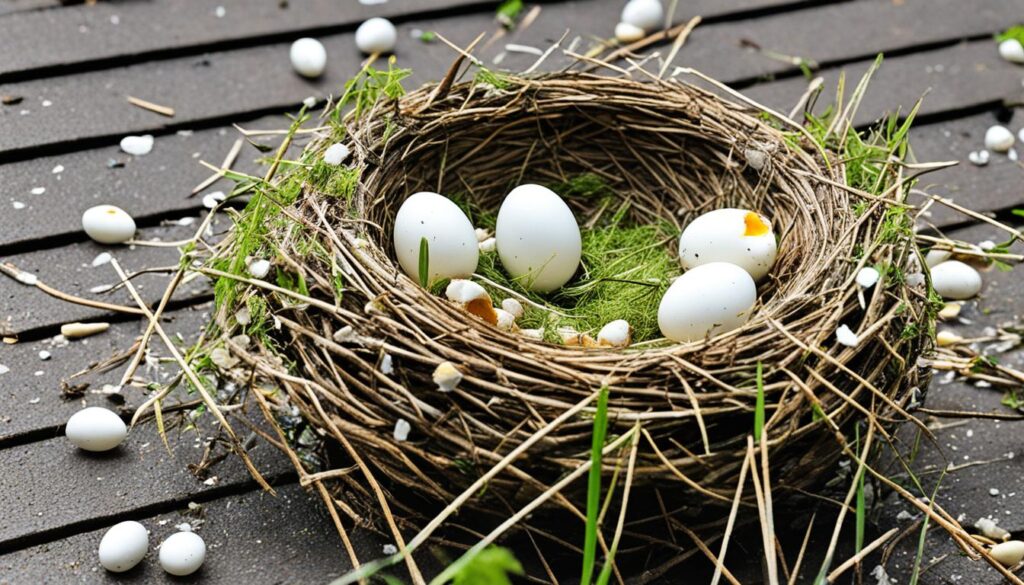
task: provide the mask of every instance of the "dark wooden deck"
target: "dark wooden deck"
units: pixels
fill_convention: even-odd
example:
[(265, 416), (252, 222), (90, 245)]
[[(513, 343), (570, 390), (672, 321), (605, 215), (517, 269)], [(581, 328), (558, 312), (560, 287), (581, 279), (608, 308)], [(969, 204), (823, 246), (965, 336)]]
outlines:
[[(177, 240), (193, 231), (176, 220), (201, 214), (201, 201), (186, 195), (209, 174), (196, 160), (219, 163), (239, 135), (232, 125), (277, 129), (306, 96), (326, 97), (360, 66), (352, 38), (355, 27), (368, 16), (387, 15), (399, 25), (398, 64), (413, 69), (412, 85), (441, 77), (454, 56), (449, 48), (412, 39), (410, 29), (436, 30), (463, 46), (483, 31), (495, 32), (494, 2), (478, 0), (391, 0), (375, 6), (340, 0), (146, 0), (84, 4), (44, 0), (0, 0), (0, 95), (21, 97), (17, 104), (0, 105), (0, 261), (10, 261), (58, 289), (94, 299), (91, 288), (116, 281), (110, 266), (91, 267), (94, 256), (109, 250), (130, 270), (177, 264), (176, 248), (104, 248), (89, 241), (79, 227), (82, 210), (98, 202), (117, 204), (135, 215), (145, 239)], [(88, 379), (92, 387), (80, 398), (62, 399), (61, 382), (87, 365), (129, 348), (142, 327), (137, 320), (59, 301), (6, 277), (0, 277), (0, 333), (19, 342), (0, 346), (0, 426), (0, 584), (162, 582), (168, 580), (150, 561), (124, 576), (111, 576), (97, 566), (96, 547), (104, 528), (124, 519), (140, 519), (153, 531), (153, 545), (171, 532), (193, 501), (206, 511), (200, 530), (210, 548), (206, 565), (191, 581), (207, 583), (323, 583), (347, 569), (346, 558), (320, 502), (299, 487), (288, 462), (265, 445), (253, 450), (255, 461), (280, 491), (276, 498), (260, 492), (237, 461), (228, 459), (197, 478), (186, 466), (199, 461), (212, 430), (175, 428), (169, 455), (151, 424), (133, 430), (127, 447), (105, 456), (77, 452), (62, 437), (65, 419), (86, 404), (118, 407), (96, 390), (120, 377), (121, 368)], [(857, 117), (865, 124), (898, 107), (905, 111), (927, 90), (920, 121), (911, 134), (918, 160), (961, 159), (980, 146), (985, 128), (999, 120), (1017, 131), (1024, 120), (1014, 109), (1024, 102), (1023, 70), (999, 59), (991, 34), (1024, 19), (1024, 0), (847, 0), (682, 0), (675, 20), (704, 17), (674, 62), (701, 70), (771, 106), (787, 112), (808, 84), (796, 66), (745, 49), (743, 42), (816, 61), (829, 88), (842, 70), (856, 79), (880, 51), (887, 56)], [(990, 514), (1017, 536), (1024, 532), (1024, 453), (1020, 423), (976, 420), (939, 429), (940, 444), (923, 454), (924, 463), (959, 465), (944, 482), (939, 501), (967, 524)], [(996, 154), (986, 168), (964, 164), (926, 177), (927, 190), (1013, 222), (1012, 208), (1024, 206), (1021, 165)], [(508, 42), (545, 47), (564, 33), (609, 36), (621, 6), (620, 0), (570, 0), (543, 2), (540, 18), (480, 52), (489, 64)], [(967, 305), (959, 329), (967, 336), (1024, 314), (1023, 272), (987, 273), (985, 297)], [(999, 583), (998, 574), (957, 554), (946, 538), (931, 533), (921, 583)], [(1001, 410), (1001, 391), (937, 380), (929, 392), (930, 408)], [(196, 336), (209, 310), (210, 288), (198, 281), (177, 291), (167, 331)], [(287, 45), (300, 35), (321, 37), (329, 52), (328, 73), (314, 82), (291, 72)], [(936, 206), (929, 220), (936, 227), (967, 241), (1001, 240), (997, 231)], [(64, 322), (98, 318), (115, 323), (108, 333), (59, 347), (50, 342)], [(145, 132), (157, 136), (152, 154), (132, 159), (116, 148), (121, 137)], [(903, 584), (918, 539), (916, 531), (898, 545), (889, 570)], [(876, 528), (911, 525), (896, 515), (907, 506), (887, 501), (876, 511)], [(128, 105), (127, 94), (176, 108), (170, 119)], [(162, 275), (145, 275), (135, 282), (146, 299), (156, 300), (164, 288)], [(357, 532), (357, 545), (365, 559), (380, 556), (383, 539)], [(235, 168), (253, 171), (260, 152), (246, 144)], [(536, 57), (508, 52), (500, 66), (524, 69)], [(124, 390), (126, 414), (144, 398), (140, 388)], [(759, 567), (735, 567), (737, 574), (759, 581)], [(166, 376), (174, 367), (153, 363), (149, 376)], [(1015, 351), (1000, 358), (1020, 367), (1024, 354)], [(666, 583), (684, 582), (686, 571), (666, 576)], [(809, 582), (819, 565), (814, 565), (798, 582)], [(544, 66), (554, 68), (566, 63), (555, 56)], [(131, 304), (120, 291), (109, 298)], [(153, 358), (164, 355), (154, 343)]]

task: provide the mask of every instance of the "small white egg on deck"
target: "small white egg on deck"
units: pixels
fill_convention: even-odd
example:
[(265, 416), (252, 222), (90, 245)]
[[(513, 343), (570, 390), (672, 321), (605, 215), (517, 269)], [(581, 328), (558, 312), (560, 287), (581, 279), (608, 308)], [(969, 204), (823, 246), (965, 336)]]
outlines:
[(709, 334), (713, 336), (739, 327), (746, 322), (756, 301), (756, 285), (748, 272), (739, 266), (723, 262), (713, 262), (692, 268), (676, 279), (663, 296), (658, 311), (658, 324), (663, 335), (672, 340), (682, 342), (702, 339)]
[(379, 17), (373, 17), (362, 23), (358, 28), (355, 35), (355, 41), (359, 50), (366, 54), (390, 53), (394, 50), (397, 39), (397, 32), (395, 27), (389, 20)]
[(154, 144), (154, 137), (151, 135), (143, 135), (141, 136), (126, 136), (120, 142), (120, 147), (123, 152), (135, 156), (143, 156), (151, 152)]
[(525, 288), (539, 292), (548, 292), (558, 289), (572, 278), (580, 264), (582, 248), (582, 242), (579, 227), (573, 214), (562, 198), (548, 188), (533, 184), (526, 184), (515, 188), (504, 199), (498, 213), (495, 232), (498, 253), (505, 270)]
[(159, 554), (159, 561), (162, 568), (171, 575), (180, 576), (190, 575), (199, 569), (205, 560), (206, 550), (205, 542), (197, 533), (182, 531), (174, 534), (169, 537), (161, 544)]
[(1013, 566), (1024, 560), (1024, 542), (1017, 540), (1011, 540), (994, 545), (990, 551), (993, 558), (1006, 567)]
[(325, 47), (320, 41), (308, 37), (299, 39), (292, 43), (289, 54), (293, 69), (299, 74), (308, 78), (315, 78), (321, 76), (325, 69), (327, 56)]
[(974, 268), (962, 262), (955, 260), (948, 260), (931, 268), (931, 275), (933, 288), (943, 299), (960, 300), (972, 298), (980, 292), (982, 284), (981, 276)]
[(758, 213), (742, 209), (724, 208), (702, 214), (687, 225), (680, 236), (679, 253), (683, 267), (687, 269), (713, 262), (727, 262), (739, 266), (747, 271), (756, 282), (765, 277), (774, 264), (777, 254), (777, 243), (769, 221)]
[(644, 38), (646, 34), (642, 28), (626, 22), (619, 22), (615, 28), (615, 36), (618, 41), (622, 43), (632, 43)]
[(330, 166), (338, 166), (348, 158), (350, 151), (346, 145), (342, 143), (335, 143), (326, 149), (323, 155), (323, 159), (324, 163)]
[(1015, 137), (1011, 131), (1005, 127), (1000, 125), (993, 125), (986, 131), (984, 140), (986, 148), (993, 151), (1005, 153), (1010, 150), (1015, 141)]
[(999, 43), (998, 48), (998, 52), (1003, 59), (1010, 62), (1019, 64), (1024, 63), (1024, 47), (1018, 39), (1008, 39)]
[(107, 244), (114, 244), (126, 242), (134, 236), (136, 229), (135, 220), (121, 208), (111, 205), (99, 205), (87, 209), (82, 216), (82, 226), (87, 235), (96, 242)]
[(116, 447), (124, 440), (127, 434), (127, 427), (119, 416), (106, 408), (96, 407), (87, 407), (72, 415), (66, 424), (65, 433), (71, 443), (84, 450), (96, 452), (107, 451)]
[(403, 271), (413, 280), (419, 282), (419, 264), (421, 240), (426, 237), (427, 242), (429, 281), (434, 282), (441, 279), (468, 277), (476, 270), (479, 257), (478, 243), (474, 229), (467, 216), (454, 202), (439, 194), (430, 192), (418, 192), (404, 201), (396, 214), (393, 237), (396, 256)]
[(983, 149), (979, 151), (971, 151), (968, 155), (968, 161), (977, 166), (984, 166), (988, 164), (990, 160), (990, 155), (988, 151)]
[(104, 533), (98, 548), (98, 554), (100, 563), (106, 570), (119, 573), (128, 571), (137, 565), (147, 555), (149, 543), (148, 532), (143, 525), (135, 521), (124, 521), (113, 526)]
[(664, 10), (660, 0), (629, 0), (623, 9), (620, 18), (620, 22), (629, 24), (644, 30), (649, 31), (662, 27), (664, 24)]

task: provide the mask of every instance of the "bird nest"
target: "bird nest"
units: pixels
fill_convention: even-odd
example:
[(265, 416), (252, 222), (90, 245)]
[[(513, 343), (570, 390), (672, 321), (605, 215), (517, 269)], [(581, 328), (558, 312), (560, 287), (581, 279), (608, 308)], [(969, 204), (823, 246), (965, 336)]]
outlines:
[[(478, 76), (475, 81), (431, 85), (400, 97), (377, 77), (349, 86), (347, 99), (323, 117), (331, 133), (309, 143), (294, 171), (282, 173), (253, 198), (213, 265), (220, 271), (218, 323), (227, 349), (249, 367), (242, 377), (281, 432), (282, 444), (294, 455), (301, 451), (281, 421), (298, 413), (329, 453), (320, 469), (311, 469), (307, 458), (293, 457), (305, 482), (329, 488), (332, 510), (365, 523), (381, 511), (392, 529), (424, 524), (439, 510), (476, 509), (481, 517), (505, 518), (531, 501), (569, 510), (582, 519), (588, 482), (574, 480), (596, 464), (592, 454), (595, 418), (608, 417), (601, 466), (605, 486), (628, 475), (634, 501), (650, 500), (644, 491), (666, 488), (681, 508), (756, 506), (755, 490), (736, 491), (750, 464), (780, 502), (788, 494), (813, 491), (835, 475), (840, 457), (861, 457), (865, 434), (885, 434), (905, 419), (928, 373), (917, 365), (933, 330), (934, 309), (921, 276), (919, 256), (903, 201), (908, 185), (891, 134), (858, 135), (843, 115), (799, 125), (748, 102), (731, 101), (687, 83), (563, 73), (531, 76)], [(607, 197), (564, 196), (584, 227), (608, 204), (627, 203), (624, 224), (682, 226), (706, 210), (729, 207), (757, 210), (773, 221), (780, 255), (745, 326), (706, 339), (681, 344), (654, 337), (624, 349), (573, 347), (496, 328), (402, 273), (392, 250), (392, 229), (399, 204), (418, 190), (460, 196), (472, 209), (493, 211), (517, 184), (567, 185), (579, 176), (599, 177)], [(456, 389), (443, 393), (433, 379), (436, 368), (447, 361), (462, 375)], [(255, 257), (271, 258), (273, 268), (264, 281), (245, 276), (245, 263)], [(352, 151), (340, 167), (324, 164), (322, 152), (338, 140)], [(877, 267), (882, 279), (870, 289), (857, 285), (856, 276), (863, 267)], [(845, 325), (857, 336), (853, 343), (837, 341), (837, 329)], [(572, 310), (552, 301), (553, 312)]]

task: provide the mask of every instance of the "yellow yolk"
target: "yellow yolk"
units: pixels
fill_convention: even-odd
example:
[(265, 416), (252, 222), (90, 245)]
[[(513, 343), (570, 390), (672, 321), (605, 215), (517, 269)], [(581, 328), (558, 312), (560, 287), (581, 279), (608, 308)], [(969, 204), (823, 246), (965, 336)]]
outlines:
[(498, 320), (497, 314), (493, 308), (490, 298), (478, 298), (471, 301), (465, 305), (465, 309), (470, 313), (482, 319), (492, 325), (496, 325)]
[(764, 222), (758, 214), (753, 212), (748, 212), (744, 217), (745, 227), (744, 236), (761, 236), (770, 232), (770, 225)]

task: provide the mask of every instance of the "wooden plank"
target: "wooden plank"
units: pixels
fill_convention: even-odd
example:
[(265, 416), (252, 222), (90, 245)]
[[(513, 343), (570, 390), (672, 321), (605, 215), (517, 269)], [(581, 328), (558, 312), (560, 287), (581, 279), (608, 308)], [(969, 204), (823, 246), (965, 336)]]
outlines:
[(7, 16), (15, 13), (27, 11), (54, 8), (61, 6), (60, 0), (0, 0), (0, 17)]
[[(148, 392), (136, 387), (124, 387), (119, 394), (124, 400), (123, 405), (113, 401), (101, 392), (104, 384), (117, 385), (127, 364), (122, 364), (106, 372), (97, 372), (71, 379), (71, 375), (86, 369), (93, 364), (129, 350), (145, 327), (146, 322), (140, 320), (113, 324), (108, 332), (80, 340), (62, 341), (51, 338), (5, 346), (0, 357), (0, 362), (8, 371), (0, 376), (0, 398), (6, 406), (0, 419), (0, 446), (58, 436), (60, 427), (76, 412), (87, 406), (101, 406), (129, 416), (148, 398)], [(171, 337), (179, 336), (186, 343), (193, 343), (207, 323), (212, 306), (208, 303), (199, 306), (170, 312), (161, 323)], [(140, 368), (140, 375), (153, 381), (164, 382), (178, 370), (176, 365), (165, 364), (158, 370), (148, 367)], [(62, 380), (74, 384), (88, 383), (89, 387), (80, 398), (69, 399), (62, 397)], [(166, 407), (196, 399), (183, 394), (174, 394), (164, 403)], [(149, 346), (153, 358), (170, 355), (158, 340)], [(39, 356), (44, 350), (49, 355), (45, 360)]]
[[(93, 287), (116, 284), (119, 279), (110, 265), (92, 267), (92, 263), (99, 254), (106, 252), (116, 256), (126, 271), (172, 266), (176, 267), (180, 256), (177, 248), (140, 246), (133, 249), (123, 246), (104, 246), (88, 241), (57, 248), (15, 255), (3, 259), (23, 270), (36, 274), (40, 280), (61, 291), (89, 299), (135, 306), (124, 289), (102, 294), (89, 292)], [(57, 326), (68, 322), (109, 318), (108, 311), (65, 302), (52, 297), (35, 287), (22, 284), (6, 276), (0, 276), (0, 323), (6, 335), (23, 333), (30, 330), (41, 330), (46, 336), (55, 335)], [(150, 240), (158, 238), (166, 242), (190, 238), (197, 229), (197, 225), (175, 225), (139, 230), (140, 239)], [(168, 277), (160, 274), (142, 274), (132, 281), (144, 299), (154, 303), (163, 295)], [(200, 279), (180, 286), (175, 298), (179, 302), (189, 302), (211, 293), (207, 281)], [(79, 206), (84, 207), (92, 202), (82, 202)], [(129, 316), (119, 320), (134, 319)]]
[[(974, 166), (967, 159), (969, 152), (984, 149), (984, 134), (991, 125), (1004, 123), (991, 113), (984, 113), (939, 123), (921, 126), (911, 129), (911, 147), (918, 161), (936, 161), (961, 160), (960, 165), (923, 176), (918, 186), (927, 192), (949, 198), (975, 211), (988, 212), (1013, 208), (1024, 208), (1024, 194), (1020, 188), (1021, 166), (1000, 153), (990, 153), (990, 162), (984, 167)], [(926, 222), (941, 227), (961, 223), (970, 219), (945, 206), (936, 204), (931, 207)], [(1017, 112), (1006, 125), (1016, 132), (1024, 121), (1024, 113)], [(1017, 142), (1016, 150), (1024, 155), (1024, 144)], [(914, 198), (914, 204), (923, 204), (922, 200)]]
[[(196, 529), (207, 544), (207, 558), (200, 572), (186, 581), (206, 584), (271, 583), (326, 583), (346, 572), (351, 566), (332, 523), (321, 501), (293, 484), (280, 488), (277, 498), (256, 490), (219, 499), (204, 505), (205, 519)], [(0, 583), (35, 583), (54, 582), (87, 584), (146, 583), (169, 581), (157, 563), (156, 545), (175, 531), (176, 525), (193, 520), (183, 509), (154, 516), (134, 517), (150, 530), (150, 553), (139, 566), (127, 573), (114, 575), (99, 568), (96, 550), (107, 525), (102, 528), (0, 557)], [(361, 528), (350, 533), (357, 554), (363, 562), (382, 557), (386, 539)], [(431, 575), (438, 571), (437, 562), (425, 557), (420, 561), (422, 569)], [(407, 582), (400, 567), (388, 572), (401, 576)]]
[[(211, 475), (218, 478), (209, 485), (194, 477), (184, 466), (201, 461), (206, 441), (214, 434), (211, 416), (200, 420), (200, 431), (171, 431), (173, 456), (164, 447), (153, 424), (137, 426), (121, 446), (107, 453), (89, 453), (75, 448), (63, 437), (11, 447), (0, 451), (0, 463), (5, 471), (0, 476), (0, 489), (5, 496), (0, 503), (0, 553), (52, 540), (64, 533), (86, 530), (108, 524), (105, 520), (130, 515), (148, 515), (168, 509), (179, 509), (190, 499), (209, 499), (255, 486), (238, 457), (229, 457), (211, 468)], [(292, 468), (286, 457), (261, 440), (249, 451), (254, 463), (271, 479), (285, 477)]]
[[(43, 240), (84, 241), (80, 220), (86, 199), (120, 206), (138, 219), (175, 214), (197, 214), (202, 207), (200, 196), (189, 197), (191, 190), (213, 173), (199, 163), (200, 159), (219, 166), (240, 135), (236, 129), (223, 127), (158, 136), (150, 154), (140, 157), (127, 156), (114, 145), (38, 158), (0, 166), (0, 184), (4, 185), (0, 216), (0, 256), (37, 245)], [(233, 168), (248, 173), (258, 170), (257, 159), (265, 155), (246, 142)], [(283, 116), (270, 116), (242, 123), (246, 129), (286, 129), (290, 121)], [(281, 136), (252, 137), (253, 142), (269, 147), (279, 144)], [(204, 192), (227, 191), (233, 184), (222, 179)], [(45, 188), (42, 195), (32, 195), (32, 189)], [(20, 209), (13, 209), (14, 201), (26, 205)], [(115, 161), (123, 165), (112, 168), (109, 161)], [(305, 144), (301, 138), (296, 144)]]
[(186, 0), (156, 0), (144, 2), (103, 2), (73, 6), (64, 9), (23, 12), (0, 20), (0, 39), (4, 39), (5, 58), (0, 66), (0, 82), (30, 74), (37, 76), (57, 70), (72, 71), (85, 64), (117, 66), (119, 61), (135, 61), (164, 56), (169, 53), (197, 53), (225, 48), (353, 29), (361, 22), (373, 16), (381, 16), (397, 20), (440, 11), (477, 10), (493, 14), (497, 0), (390, 0), (382, 4), (368, 5), (353, 1), (340, 4), (335, 0), (294, 0), (284, 3), (274, 0), (219, 0), (215, 3), (193, 2)]

